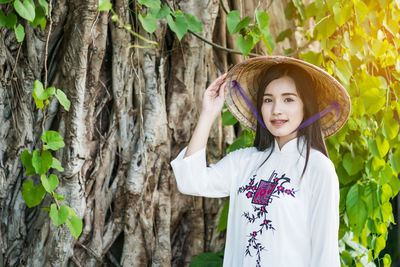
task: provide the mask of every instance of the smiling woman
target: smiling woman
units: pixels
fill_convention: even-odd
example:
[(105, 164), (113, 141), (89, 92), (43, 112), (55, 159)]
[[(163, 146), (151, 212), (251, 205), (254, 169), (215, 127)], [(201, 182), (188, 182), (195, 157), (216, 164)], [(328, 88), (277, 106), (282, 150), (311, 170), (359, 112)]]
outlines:
[(297, 136), (296, 130), (302, 121), (304, 116), (303, 107), (303, 102), (298, 94), (294, 80), (288, 76), (284, 76), (273, 81), (265, 88), (261, 108), (261, 113), (266, 126), (275, 137), (280, 149), (289, 141)]
[[(224, 266), (312, 266), (340, 267), (338, 244), (339, 214), (339, 185), (334, 166), (328, 157), (323, 137), (335, 133), (345, 122), (349, 114), (350, 100), (344, 88), (330, 76), (318, 68), (302, 61), (284, 57), (260, 57), (248, 60), (235, 66), (229, 73), (218, 78), (204, 93), (203, 108), (197, 125), (189, 144), (171, 164), (176, 177), (178, 188), (183, 194), (211, 197), (219, 197), (230, 196), (226, 244), (224, 258)], [(257, 132), (253, 147), (234, 151), (214, 165), (206, 167), (205, 148), (211, 126), (221, 110), (224, 98), (228, 107), (239, 121)], [(340, 111), (321, 120), (321, 116), (331, 110), (327, 104), (333, 101), (340, 106)]]

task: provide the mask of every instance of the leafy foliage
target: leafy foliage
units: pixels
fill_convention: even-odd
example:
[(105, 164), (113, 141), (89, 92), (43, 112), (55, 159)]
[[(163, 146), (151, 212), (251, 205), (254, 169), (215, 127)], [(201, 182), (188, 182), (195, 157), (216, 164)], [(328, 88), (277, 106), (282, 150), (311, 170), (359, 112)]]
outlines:
[(241, 20), (239, 11), (233, 9), (227, 16), (227, 24), (228, 30), (232, 35), (238, 33), (236, 40), (237, 45), (241, 52), (245, 55), (249, 54), (250, 52), (261, 39), (269, 51), (270, 55), (274, 49), (274, 43), (273, 38), (268, 29), (269, 23), (269, 16), (267, 12), (260, 11), (256, 9), (255, 14), (256, 23), (251, 24), (251, 18), (247, 16)]
[(295, 19), (298, 26), (303, 26), (307, 20), (315, 20), (316, 24), (314, 29), (307, 30), (305, 34), (310, 42), (319, 41), (321, 45), (321, 52), (300, 52), (300, 58), (324, 68), (344, 85), (352, 100), (352, 109), (350, 119), (339, 133), (327, 139), (329, 153), (338, 173), (341, 186), (341, 228), (340, 235), (342, 264), (346, 266), (366, 265), (375, 259), (385, 266), (390, 266), (391, 260), (388, 254), (379, 259), (379, 254), (386, 245), (388, 225), (394, 222), (390, 200), (398, 194), (400, 188), (398, 156), (400, 152), (399, 123), (400, 70), (399, 51), (400, 46), (399, 35), (400, 10), (395, 1), (379, 1), (366, 3), (360, 0), (350, 1), (325, 1), (317, 0), (304, 7), (299, 1), (293, 1), (286, 9), (292, 9), (291, 16)]
[[(56, 131), (48, 130), (50, 131), (43, 132), (41, 137), (42, 143), (42, 148), (34, 150), (32, 154), (25, 149), (21, 154), (21, 161), (26, 169), (25, 174), (28, 176), (40, 175), (40, 182), (36, 187), (31, 179), (24, 182), (22, 186), (22, 196), (29, 208), (39, 205), (46, 195), (48, 193), (52, 198), (55, 203), (51, 204), (50, 208), (44, 208), (43, 210), (49, 212), (49, 216), (56, 225), (59, 226), (65, 223), (70, 230), (71, 234), (77, 239), (81, 233), (83, 225), (82, 221), (70, 207), (65, 205), (59, 205), (59, 201), (63, 201), (66, 199), (55, 192), (59, 184), (59, 179), (57, 175), (53, 173), (47, 174), (53, 168), (60, 172), (64, 171), (60, 161), (54, 157), (49, 150), (56, 151), (65, 146), (62, 136)], [(49, 87), (44, 90), (41, 81), (35, 80), (32, 94), (37, 108), (41, 109), (45, 109), (49, 103), (49, 98), (56, 97), (61, 105), (67, 110), (70, 108), (70, 102), (65, 94), (60, 90), (53, 87)]]

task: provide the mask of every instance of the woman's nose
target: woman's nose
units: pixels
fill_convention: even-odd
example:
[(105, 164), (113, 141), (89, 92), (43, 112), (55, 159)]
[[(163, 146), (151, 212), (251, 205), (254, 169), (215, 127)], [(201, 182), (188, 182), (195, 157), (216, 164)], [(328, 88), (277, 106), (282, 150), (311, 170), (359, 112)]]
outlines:
[(281, 114), (281, 105), (280, 101), (275, 101), (273, 104), (272, 110), (272, 114)]

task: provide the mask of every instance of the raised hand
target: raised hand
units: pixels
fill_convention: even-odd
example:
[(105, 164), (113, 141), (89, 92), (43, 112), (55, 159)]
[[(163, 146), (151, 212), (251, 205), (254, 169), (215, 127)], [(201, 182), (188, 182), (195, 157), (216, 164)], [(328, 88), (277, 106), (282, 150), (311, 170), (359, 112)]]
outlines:
[(226, 74), (224, 74), (216, 79), (206, 90), (203, 96), (202, 111), (202, 115), (206, 115), (208, 117), (213, 120), (219, 115), (222, 109), (224, 101), (224, 91), (226, 79)]

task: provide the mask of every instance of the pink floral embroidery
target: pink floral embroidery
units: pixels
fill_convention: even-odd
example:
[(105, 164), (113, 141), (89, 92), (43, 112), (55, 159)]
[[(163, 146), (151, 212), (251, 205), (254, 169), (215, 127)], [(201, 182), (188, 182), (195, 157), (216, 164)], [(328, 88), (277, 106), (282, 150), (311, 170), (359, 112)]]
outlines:
[(285, 188), (285, 184), (290, 182), (290, 178), (286, 177), (284, 173), (279, 179), (277, 172), (273, 171), (268, 181), (262, 180), (254, 184), (256, 175), (251, 178), (249, 184), (241, 187), (238, 190), (238, 194), (243, 193), (247, 191), (246, 196), (248, 198), (252, 198), (252, 204), (255, 204), (253, 213), (248, 212), (244, 212), (242, 216), (245, 217), (248, 223), (255, 223), (260, 220), (259, 229), (249, 234), (248, 244), (246, 247), (245, 256), (249, 255), (249, 256), (253, 257), (252, 253), (254, 252), (257, 256), (257, 263), (256, 267), (261, 267), (261, 251), (265, 249), (264, 247), (257, 237), (262, 235), (263, 231), (271, 230), (275, 230), (271, 223), (272, 221), (266, 219), (267, 210), (266, 207), (270, 205), (274, 198), (278, 198), (282, 195), (290, 195), (295, 198), (295, 192), (293, 188), (289, 189)]

